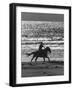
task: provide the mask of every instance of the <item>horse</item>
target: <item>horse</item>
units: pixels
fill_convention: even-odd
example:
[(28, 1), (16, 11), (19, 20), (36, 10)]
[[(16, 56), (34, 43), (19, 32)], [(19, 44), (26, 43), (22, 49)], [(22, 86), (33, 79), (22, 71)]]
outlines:
[(39, 50), (29, 53), (25, 54), (28, 56), (33, 55), (32, 60), (31, 58), (31, 63), (32, 61), (35, 57), (35, 63), (37, 61), (38, 57), (42, 57), (44, 61), (42, 62), (45, 62), (45, 58), (48, 58), (49, 63), (50, 62), (50, 58), (48, 56), (48, 51), (51, 55), (51, 49), (48, 47), (47, 47), (43, 49), (39, 51)]

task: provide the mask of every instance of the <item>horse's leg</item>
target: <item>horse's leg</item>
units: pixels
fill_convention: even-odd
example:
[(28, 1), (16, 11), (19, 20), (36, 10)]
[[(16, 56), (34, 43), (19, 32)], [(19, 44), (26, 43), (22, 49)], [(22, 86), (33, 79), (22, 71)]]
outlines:
[(45, 61), (45, 57), (43, 57), (44, 62), (43, 60), (44, 63)]
[(33, 56), (31, 60), (32, 63), (32, 59), (33, 60), (35, 56), (33, 54)]
[(36, 57), (35, 60), (36, 63), (38, 57)]
[(50, 62), (50, 58), (48, 57), (47, 57), (49, 62)]

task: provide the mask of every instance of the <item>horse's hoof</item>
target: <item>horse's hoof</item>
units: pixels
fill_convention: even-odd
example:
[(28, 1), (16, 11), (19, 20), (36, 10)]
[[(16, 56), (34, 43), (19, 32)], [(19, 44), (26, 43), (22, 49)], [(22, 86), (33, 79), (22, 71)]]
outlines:
[(45, 62), (42, 62), (43, 65)]
[(54, 68), (58, 68), (58, 66), (57, 66)]
[(32, 65), (32, 63), (29, 64)]

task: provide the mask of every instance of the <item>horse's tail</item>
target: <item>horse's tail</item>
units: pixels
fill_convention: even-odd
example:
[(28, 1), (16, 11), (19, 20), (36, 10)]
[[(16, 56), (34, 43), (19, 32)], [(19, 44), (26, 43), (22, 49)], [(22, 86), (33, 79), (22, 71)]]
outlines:
[(29, 56), (33, 54), (33, 52), (31, 53), (26, 53), (27, 56)]

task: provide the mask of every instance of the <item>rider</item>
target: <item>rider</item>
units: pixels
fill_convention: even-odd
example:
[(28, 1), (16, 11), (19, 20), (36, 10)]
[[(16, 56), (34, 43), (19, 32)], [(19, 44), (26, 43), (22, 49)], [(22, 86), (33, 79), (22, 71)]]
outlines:
[(39, 46), (39, 51), (43, 50), (42, 49), (43, 46), (44, 48), (43, 42), (41, 42)]

